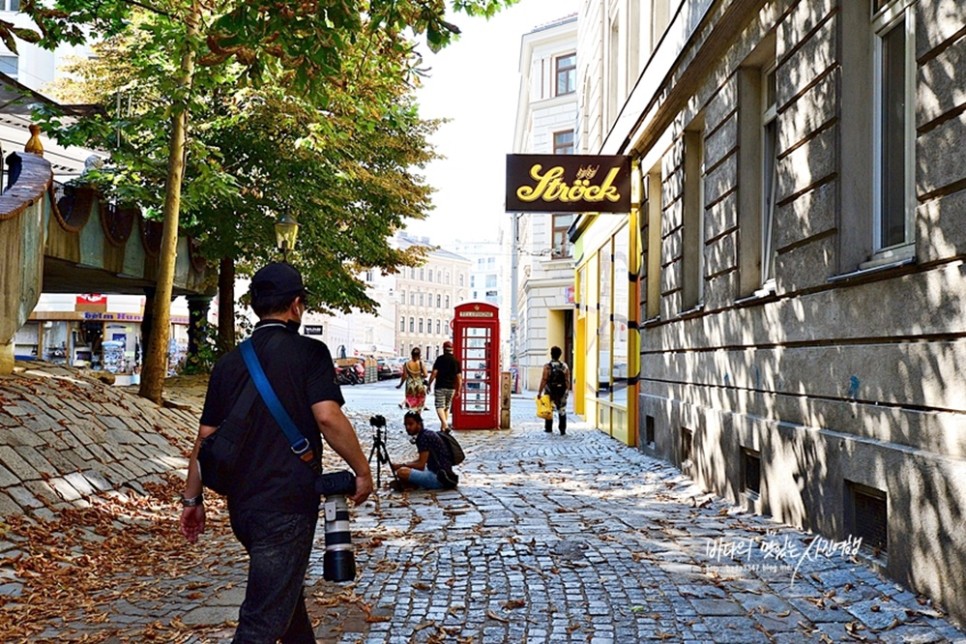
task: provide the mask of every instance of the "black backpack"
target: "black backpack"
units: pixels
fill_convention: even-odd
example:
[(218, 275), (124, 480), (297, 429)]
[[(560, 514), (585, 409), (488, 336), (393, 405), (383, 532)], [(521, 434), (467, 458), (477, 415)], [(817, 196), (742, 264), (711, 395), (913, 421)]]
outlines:
[(449, 449), (450, 455), (450, 459), (453, 465), (460, 465), (465, 459), (465, 454), (461, 446), (451, 432), (443, 432), (441, 431), (437, 433), (442, 439), (443, 444)]
[(567, 391), (567, 380), (565, 367), (561, 362), (555, 361), (549, 362), (550, 372), (548, 379), (548, 392), (553, 399), (558, 399)]

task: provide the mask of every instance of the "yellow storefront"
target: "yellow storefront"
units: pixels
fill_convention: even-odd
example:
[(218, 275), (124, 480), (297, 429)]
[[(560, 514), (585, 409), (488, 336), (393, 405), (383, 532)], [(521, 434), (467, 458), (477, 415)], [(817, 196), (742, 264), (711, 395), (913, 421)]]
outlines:
[[(640, 339), (638, 329), (640, 253), (638, 222), (641, 186), (639, 169), (632, 169), (631, 157), (598, 155), (508, 155), (506, 205), (509, 212), (581, 213), (569, 232), (576, 257), (574, 347), (574, 410), (603, 431), (631, 446), (637, 443), (637, 405), (640, 368)], [(602, 214), (585, 214), (592, 210)]]
[(638, 321), (638, 281), (640, 257), (636, 208), (628, 215), (582, 215), (575, 226), (573, 237), (577, 260), (576, 266), (575, 381), (575, 411), (600, 429), (629, 446), (637, 443), (637, 401), (640, 364)]

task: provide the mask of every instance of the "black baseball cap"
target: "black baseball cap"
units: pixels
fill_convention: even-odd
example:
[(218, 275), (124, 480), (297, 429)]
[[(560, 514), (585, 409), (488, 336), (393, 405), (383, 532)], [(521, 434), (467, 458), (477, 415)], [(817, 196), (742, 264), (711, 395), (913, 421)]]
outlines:
[(307, 293), (300, 272), (291, 265), (285, 262), (275, 262), (267, 265), (256, 272), (252, 279), (250, 286), (250, 292), (253, 297), (264, 297), (294, 295), (302, 293)]

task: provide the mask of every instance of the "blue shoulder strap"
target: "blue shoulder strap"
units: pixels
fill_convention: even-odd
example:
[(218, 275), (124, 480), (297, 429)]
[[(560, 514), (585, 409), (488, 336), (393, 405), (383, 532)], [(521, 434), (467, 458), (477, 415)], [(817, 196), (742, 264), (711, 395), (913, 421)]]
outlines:
[(253, 382), (273, 417), (282, 430), (291, 446), (292, 451), (304, 461), (308, 462), (314, 459), (310, 443), (297, 428), (275, 393), (260, 363), (250, 340), (246, 340), (239, 345), (240, 350)]

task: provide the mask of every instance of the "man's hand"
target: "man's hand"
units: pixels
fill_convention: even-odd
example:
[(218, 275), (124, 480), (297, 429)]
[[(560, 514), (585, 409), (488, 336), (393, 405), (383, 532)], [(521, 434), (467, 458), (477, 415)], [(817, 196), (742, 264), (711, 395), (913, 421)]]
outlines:
[(350, 498), (354, 505), (360, 505), (365, 502), (373, 490), (373, 480), (370, 471), (364, 475), (357, 475), (355, 480), (356, 482), (356, 492)]
[(205, 531), (205, 513), (204, 506), (200, 504), (196, 506), (183, 508), (180, 520), (180, 533), (191, 543), (195, 543), (199, 535)]

